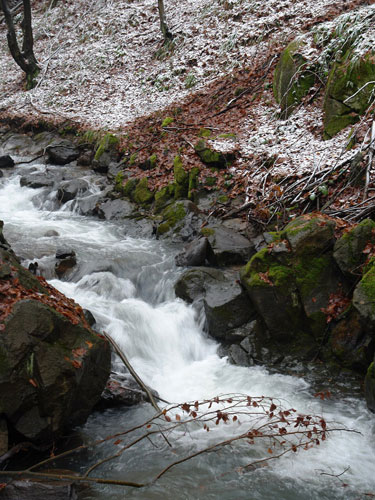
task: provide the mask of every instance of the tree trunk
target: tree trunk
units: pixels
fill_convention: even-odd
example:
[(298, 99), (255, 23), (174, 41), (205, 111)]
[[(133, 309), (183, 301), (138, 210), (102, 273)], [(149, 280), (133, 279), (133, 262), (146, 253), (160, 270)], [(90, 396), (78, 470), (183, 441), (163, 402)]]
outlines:
[(13, 58), (18, 65), (26, 74), (26, 88), (29, 90), (35, 86), (35, 79), (40, 71), (38, 64), (33, 51), (33, 38), (31, 16), (31, 11), (30, 0), (23, 0), (23, 5), (24, 15), (21, 24), (23, 35), (22, 51), (17, 40), (12, 11), (9, 9), (8, 0), (0, 0), (7, 27), (7, 39), (10, 52)]
[(158, 6), (160, 22), (160, 26), (164, 39), (164, 43), (166, 43), (172, 39), (173, 37), (172, 33), (169, 30), (166, 21), (166, 19), (164, 7), (164, 1), (162, 0), (158, 0)]

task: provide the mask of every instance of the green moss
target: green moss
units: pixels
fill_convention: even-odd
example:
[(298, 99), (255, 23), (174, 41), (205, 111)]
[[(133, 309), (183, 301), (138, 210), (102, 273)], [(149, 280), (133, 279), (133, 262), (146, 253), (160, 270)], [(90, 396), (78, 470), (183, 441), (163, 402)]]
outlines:
[(205, 227), (200, 230), (202, 231), (200, 231), (203, 236), (206, 237), (214, 236), (215, 234), (215, 230), (211, 228), (209, 228)]
[(116, 175), (115, 180), (115, 190), (119, 192), (123, 192), (124, 185), (123, 187), (124, 176), (123, 172), (120, 172)]
[(138, 182), (138, 180), (136, 179), (131, 179), (126, 182), (125, 186), (123, 186), (123, 192), (124, 196), (125, 196), (132, 199), (133, 198), (133, 194)]
[(201, 137), (210, 137), (212, 133), (211, 130), (210, 130), (206, 128), (201, 128), (199, 131), (198, 135)]
[(134, 153), (130, 155), (129, 162), (128, 161), (129, 166), (134, 166), (132, 165), (136, 164), (137, 158), (137, 153)]
[(301, 256), (295, 264), (294, 267), (296, 275), (296, 282), (303, 300), (311, 295), (312, 291), (318, 286), (326, 272), (332, 265), (331, 255), (324, 255), (319, 257), (307, 256)]
[(224, 133), (222, 134), (221, 134), (217, 137), (224, 139), (236, 139), (236, 134), (232, 133)]
[(217, 182), (217, 179), (218, 178), (209, 176), (210, 177), (206, 177), (204, 183), (205, 185), (210, 187), (215, 186)]
[(366, 296), (373, 305), (373, 309), (375, 309), (375, 267), (372, 267), (363, 277), (360, 283), (360, 285), (366, 295)]
[(219, 203), (224, 203), (228, 202), (229, 199), (227, 195), (219, 195), (217, 199)]
[(157, 163), (157, 156), (158, 155), (154, 154), (150, 156), (148, 160), (149, 164), (149, 168), (153, 169), (154, 168), (156, 167)]
[(190, 170), (189, 174), (188, 187), (188, 199), (193, 200), (196, 198), (196, 193), (198, 186), (198, 179), (200, 171), (199, 167), (194, 167)]
[(169, 185), (162, 188), (162, 189), (155, 193), (155, 212), (159, 214), (160, 211), (174, 196), (175, 187), (173, 185)]
[(220, 152), (212, 150), (207, 146), (205, 141), (202, 139), (198, 141), (195, 147), (195, 151), (200, 158), (202, 162), (206, 164), (211, 167), (218, 168), (224, 168), (232, 162), (233, 156), (232, 154), (224, 154)]
[(280, 105), (283, 112), (282, 114), (284, 118), (288, 117), (296, 106), (307, 93), (314, 83), (315, 79), (313, 72), (307, 70), (306, 65), (306, 61), (299, 52), (305, 43), (300, 39), (296, 39), (288, 45), (282, 54), (276, 67), (274, 75), (273, 88), (274, 95), (276, 100)]
[(148, 189), (148, 179), (145, 177), (138, 182), (133, 194), (133, 198), (135, 202), (141, 205), (146, 205), (150, 204), (153, 200), (154, 196), (154, 193)]
[(174, 118), (170, 117), (166, 117), (163, 121), (161, 126), (163, 127), (167, 127), (169, 125), (174, 122)]
[(98, 145), (97, 148), (94, 158), (94, 160), (99, 161), (104, 152), (112, 150), (115, 150), (119, 143), (119, 139), (114, 135), (110, 133), (108, 133), (103, 136)]
[(367, 372), (367, 376), (375, 380), (375, 362), (372, 362), (368, 368)]
[(163, 218), (163, 222), (159, 225), (157, 231), (158, 235), (162, 235), (166, 233), (177, 225), (180, 221), (184, 219), (186, 215), (186, 211), (184, 207), (183, 203), (176, 203), (167, 207), (166, 207), (162, 213)]
[(189, 174), (184, 170), (182, 160), (178, 154), (174, 159), (174, 168), (175, 190), (174, 196), (176, 200), (177, 199), (185, 198), (188, 196), (189, 186)]

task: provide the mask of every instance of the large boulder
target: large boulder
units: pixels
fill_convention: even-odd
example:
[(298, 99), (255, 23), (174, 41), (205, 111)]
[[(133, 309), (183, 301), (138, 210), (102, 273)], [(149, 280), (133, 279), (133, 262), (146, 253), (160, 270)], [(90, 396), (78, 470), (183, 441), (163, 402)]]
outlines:
[(63, 204), (74, 199), (77, 195), (81, 195), (87, 191), (89, 187), (88, 183), (83, 179), (74, 179), (70, 180), (64, 181), (60, 183), (57, 193), (57, 198), (59, 202)]
[(357, 279), (361, 272), (361, 267), (365, 262), (367, 256), (364, 252), (368, 244), (375, 244), (375, 222), (370, 219), (365, 219), (349, 231), (342, 235), (342, 237), (336, 241), (334, 248), (334, 258), (343, 273), (348, 277), (352, 279)]
[(226, 337), (230, 331), (248, 322), (252, 316), (256, 314), (254, 307), (250, 301), (248, 296), (240, 284), (233, 280), (226, 280), (210, 284), (205, 294), (204, 302), (204, 306), (208, 328), (208, 330), (211, 336), (220, 340), (227, 340)]
[(202, 237), (197, 239), (196, 239), (189, 243), (180, 254), (177, 255), (175, 259), (177, 266), (187, 267), (193, 266), (216, 265), (216, 259), (215, 255), (207, 238)]
[(0, 247), (0, 331), (0, 412), (4, 416), (13, 433), (16, 431), (20, 439), (40, 443), (47, 443), (62, 435), (65, 429), (70, 426), (83, 423), (98, 400), (110, 373), (110, 349), (107, 342), (91, 330), (80, 307), (49, 285), (42, 279), (35, 276), (21, 266), (13, 254)]
[(114, 200), (106, 200), (98, 205), (97, 212), (99, 217), (108, 220), (118, 219), (122, 219), (131, 216), (133, 212), (134, 214), (135, 208), (134, 204), (127, 200), (119, 199)]
[(202, 267), (190, 269), (182, 274), (175, 284), (175, 290), (176, 296), (182, 299), (188, 303), (192, 303), (204, 297), (209, 286), (215, 283), (224, 283), (226, 279), (224, 273), (218, 269)]
[(255, 252), (254, 245), (246, 238), (239, 233), (228, 227), (218, 224), (211, 224), (201, 229), (201, 234), (206, 236), (213, 250), (216, 259), (217, 265), (222, 266), (241, 264), (245, 264)]
[(75, 160), (79, 157), (80, 153), (79, 149), (69, 140), (62, 140), (58, 142), (55, 142), (51, 145), (47, 146), (46, 152), (48, 159), (51, 164), (60, 165), (64, 165), (69, 163)]

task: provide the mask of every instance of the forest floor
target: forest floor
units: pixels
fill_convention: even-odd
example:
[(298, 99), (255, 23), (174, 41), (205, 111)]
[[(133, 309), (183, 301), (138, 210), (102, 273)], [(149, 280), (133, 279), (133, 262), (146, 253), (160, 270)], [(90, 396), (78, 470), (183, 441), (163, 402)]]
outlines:
[[(8, 53), (5, 23), (0, 19), (0, 119), (20, 118), (31, 126), (42, 121), (72, 127), (79, 130), (106, 130), (121, 136), (121, 149), (129, 158), (136, 153), (137, 159), (133, 167), (134, 176), (142, 177), (146, 173), (138, 166), (153, 154), (157, 157), (156, 167), (147, 173), (150, 188), (161, 188), (173, 179), (173, 157), (180, 155), (187, 170), (199, 165), (201, 181), (206, 190), (228, 195), (228, 201), (218, 206), (217, 215), (226, 215), (232, 208), (230, 200), (237, 200), (237, 213), (263, 225), (275, 216), (284, 222), (293, 214), (325, 208), (326, 213), (355, 221), (371, 213), (375, 190), (375, 171), (368, 169), (369, 178), (364, 200), (363, 184), (350, 181), (353, 173), (348, 169), (342, 174), (342, 167), (350, 163), (361, 147), (373, 121), (368, 113), (356, 127), (357, 144), (349, 150), (349, 127), (330, 140), (323, 140), (322, 89), (314, 87), (287, 121), (280, 119), (280, 109), (274, 98), (272, 87), (273, 73), (280, 54), (290, 40), (319, 23), (331, 20), (342, 13), (374, 2), (362, 0), (345, 1), (341, 0), (268, 0), (178, 0), (165, 3), (167, 20), (173, 41), (165, 47), (160, 30), (156, 0), (104, 0), (93, 3), (88, 0), (57, 1), (57, 7), (49, 8), (51, 2), (36, 0), (32, 2), (36, 55), (42, 69), (35, 89), (25, 92), (23, 75)], [(212, 149), (233, 153), (235, 160), (231, 168), (213, 172), (200, 162), (193, 147), (202, 136)], [(367, 158), (362, 157), (360, 166), (365, 172)]]

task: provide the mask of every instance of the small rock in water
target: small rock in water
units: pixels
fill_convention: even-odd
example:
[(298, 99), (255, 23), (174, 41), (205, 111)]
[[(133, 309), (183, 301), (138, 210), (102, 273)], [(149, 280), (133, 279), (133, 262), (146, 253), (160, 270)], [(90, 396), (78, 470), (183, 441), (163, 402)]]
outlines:
[(33, 262), (29, 264), (28, 269), (32, 274), (36, 275), (38, 270), (38, 262)]
[(59, 236), (59, 233), (57, 231), (53, 230), (49, 230), (43, 235), (46, 237), (50, 237)]
[(8, 155), (3, 155), (5, 156), (0, 156), (0, 168), (10, 168), (14, 167), (15, 164), (13, 159)]
[(66, 247), (58, 247), (56, 251), (56, 259), (64, 259), (70, 257), (75, 257), (75, 255), (76, 255), (74, 250)]

